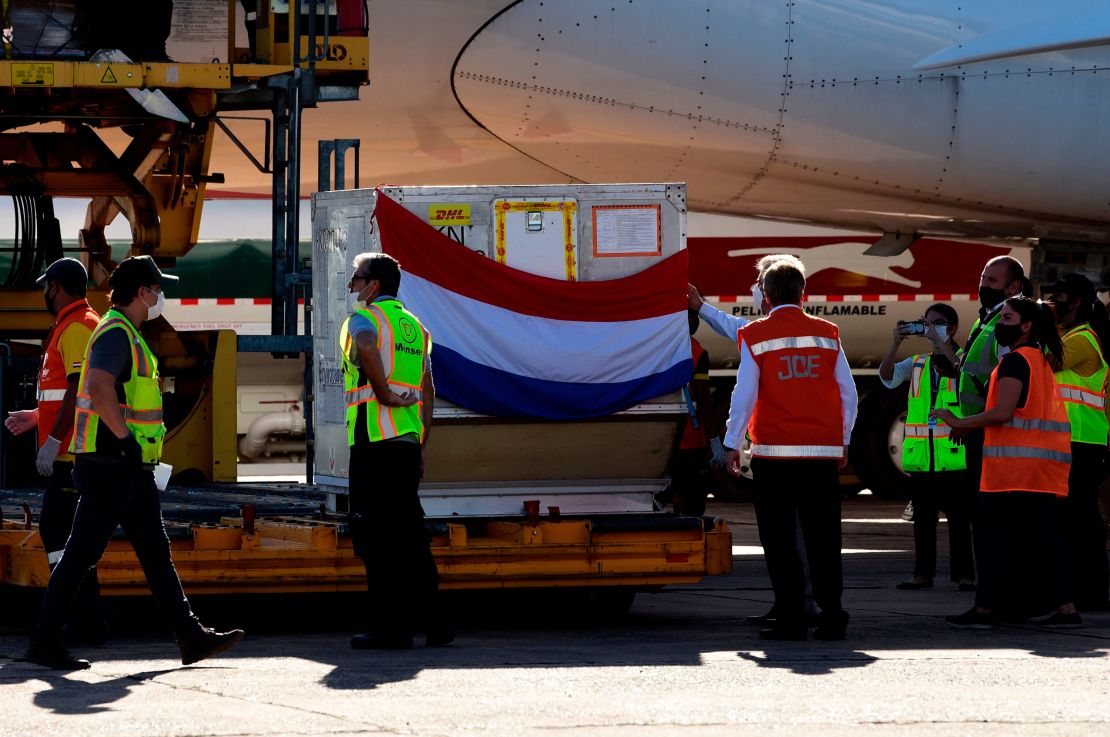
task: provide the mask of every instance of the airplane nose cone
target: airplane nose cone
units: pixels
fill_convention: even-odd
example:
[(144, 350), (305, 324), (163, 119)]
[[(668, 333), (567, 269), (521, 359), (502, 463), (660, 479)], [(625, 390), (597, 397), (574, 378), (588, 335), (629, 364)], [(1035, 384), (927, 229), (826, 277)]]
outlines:
[[(591, 0), (524, 0), (503, 11), (476, 34), (460, 55), (452, 75), (456, 96), (468, 113), (494, 135), (545, 164), (583, 181), (635, 181), (702, 180), (701, 200), (734, 196), (736, 178), (746, 172), (755, 178), (774, 150), (783, 92), (785, 16), (777, 10), (741, 15), (745, 3), (714, 3), (696, 8), (687, 3), (641, 1), (601, 6)], [(739, 45), (728, 29), (746, 28), (744, 43)], [(730, 172), (732, 186), (723, 185), (722, 172)]]

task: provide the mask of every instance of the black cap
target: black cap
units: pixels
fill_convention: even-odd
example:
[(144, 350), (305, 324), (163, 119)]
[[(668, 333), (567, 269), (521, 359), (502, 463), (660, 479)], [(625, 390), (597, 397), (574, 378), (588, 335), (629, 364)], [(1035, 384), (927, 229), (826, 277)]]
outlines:
[(128, 257), (120, 262), (109, 277), (109, 285), (114, 289), (124, 290), (131, 288), (147, 287), (166, 282), (179, 282), (179, 277), (163, 273), (151, 257), (145, 255)]
[(81, 295), (85, 293), (88, 280), (88, 276), (85, 266), (77, 259), (66, 257), (57, 260), (50, 265), (43, 274), (36, 280), (36, 284), (41, 285), (48, 281), (60, 284), (67, 293), (74, 295)]
[(1077, 273), (1069, 273), (1060, 276), (1056, 282), (1050, 285), (1042, 287), (1042, 293), (1051, 294), (1066, 294), (1070, 300), (1079, 298), (1085, 303), (1093, 303), (1096, 297), (1095, 288), (1092, 282), (1086, 277)]

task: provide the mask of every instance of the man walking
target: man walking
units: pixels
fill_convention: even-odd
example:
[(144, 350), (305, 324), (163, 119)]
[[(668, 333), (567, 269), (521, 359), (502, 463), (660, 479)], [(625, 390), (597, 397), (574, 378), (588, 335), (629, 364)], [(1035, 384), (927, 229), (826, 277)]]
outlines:
[(806, 280), (797, 259), (783, 259), (763, 268), (752, 292), (766, 317), (742, 327), (739, 332), (741, 361), (725, 436), (726, 466), (733, 475), (740, 475), (738, 448), (746, 429), (751, 436), (755, 507), (759, 533), (775, 595), (777, 618), (773, 626), (760, 632), (761, 638), (773, 640), (807, 640), (805, 612), (805, 582), (796, 531), (800, 525), (811, 574), (813, 590), (820, 611), (814, 638), (835, 641), (844, 638), (849, 615), (841, 607), (842, 581), (839, 469), (844, 464), (856, 413), (856, 391), (835, 324), (807, 315), (800, 306)]
[(353, 649), (407, 649), (412, 647), (414, 621), (426, 621), (426, 643), (430, 646), (447, 646), (455, 637), (445, 623), (438, 593), (438, 574), (418, 495), (424, 467), (424, 449), (429, 437), (435, 394), (430, 365), (431, 337), (417, 318), (397, 298), (401, 276), (399, 263), (387, 254), (363, 253), (354, 258), (354, 270), (348, 285), (354, 313), (344, 322), (339, 336), (346, 390), (346, 423), (350, 453), (349, 482), (349, 524), (356, 555), (364, 560), (372, 609), (370, 632), (352, 637)]
[(165, 307), (162, 282), (176, 282), (178, 278), (162, 273), (149, 255), (124, 259), (109, 277), (111, 308), (94, 330), (87, 348), (77, 390), (73, 450), (75, 455), (74, 478), (80, 496), (72, 531), (49, 581), (29, 647), (23, 659), (55, 669), (70, 670), (89, 668), (89, 662), (72, 656), (60, 642), (62, 625), (77, 591), (90, 568), (99, 560), (117, 526), (122, 526), (142, 566), (149, 585), (167, 622), (172, 626), (185, 665), (213, 656), (240, 641), (244, 634), (241, 629), (222, 633), (203, 627), (191, 609), (172, 561), (152, 469), (160, 460), (166, 429), (162, 421), (162, 397), (157, 360), (138, 330), (144, 321), (157, 318)]
[[(70, 452), (77, 385), (89, 339), (100, 318), (85, 299), (88, 279), (84, 265), (74, 258), (62, 258), (51, 264), (37, 282), (42, 285), (47, 310), (57, 318), (45, 337), (37, 385), (37, 409), (12, 412), (4, 424), (16, 437), (37, 427), (39, 448), (36, 459), (37, 472), (49, 478), (44, 494), (39, 529), (49, 567), (52, 571), (61, 556), (72, 526), (79, 497), (73, 481), (73, 456)], [(96, 570), (94, 566), (88, 571), (75, 599), (70, 619), (66, 627), (66, 640), (72, 643), (93, 644), (101, 642), (107, 633), (100, 605)]]

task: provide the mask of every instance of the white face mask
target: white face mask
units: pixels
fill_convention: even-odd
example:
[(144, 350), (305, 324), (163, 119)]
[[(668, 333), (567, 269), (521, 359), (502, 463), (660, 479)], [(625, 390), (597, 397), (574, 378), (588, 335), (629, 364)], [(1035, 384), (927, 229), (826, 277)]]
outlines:
[(160, 316), (163, 313), (165, 305), (165, 298), (163, 293), (160, 291), (156, 293), (156, 301), (154, 305), (148, 305), (147, 321), (153, 320)]
[(934, 327), (935, 331), (940, 342), (945, 342), (948, 338), (948, 326), (939, 325)]
[(764, 296), (762, 291), (758, 284), (753, 285), (751, 289), (754, 307), (757, 314), (762, 314), (762, 308)]
[(369, 286), (369, 284), (358, 292), (351, 292), (347, 294), (348, 307), (350, 311), (354, 311), (363, 307), (364, 303), (363, 295)]

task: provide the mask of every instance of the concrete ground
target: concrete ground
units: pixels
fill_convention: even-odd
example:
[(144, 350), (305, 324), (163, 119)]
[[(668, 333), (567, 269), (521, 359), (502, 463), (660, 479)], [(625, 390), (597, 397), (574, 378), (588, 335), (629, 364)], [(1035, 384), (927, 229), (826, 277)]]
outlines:
[(106, 646), (75, 651), (95, 662), (89, 671), (64, 674), (13, 661), (26, 645), (26, 620), (9, 591), (0, 638), (0, 736), (65, 734), (131, 737), (214, 735), (464, 735), (468, 734), (653, 735), (819, 734), (824, 735), (1110, 735), (1110, 613), (1087, 614), (1081, 630), (1046, 631), (1021, 623), (985, 632), (951, 629), (942, 616), (966, 610), (973, 598), (947, 582), (943, 559), (937, 589), (905, 593), (892, 587), (912, 571), (911, 526), (900, 521), (903, 505), (859, 497), (845, 502), (846, 604), (853, 617), (846, 642), (763, 643), (743, 618), (766, 610), (771, 598), (749, 504), (716, 504), (710, 509), (733, 523), (736, 571), (692, 586), (639, 595), (627, 617), (615, 623), (591, 622), (577, 610), (589, 604), (530, 597), (484, 595), (455, 599), (461, 635), (451, 648), (382, 653), (351, 651), (346, 640), (357, 626), (361, 598), (346, 596), (193, 601), (202, 618), (218, 626), (243, 624), (249, 637), (226, 656), (182, 668), (149, 600), (112, 603), (111, 620), (117, 634)]

